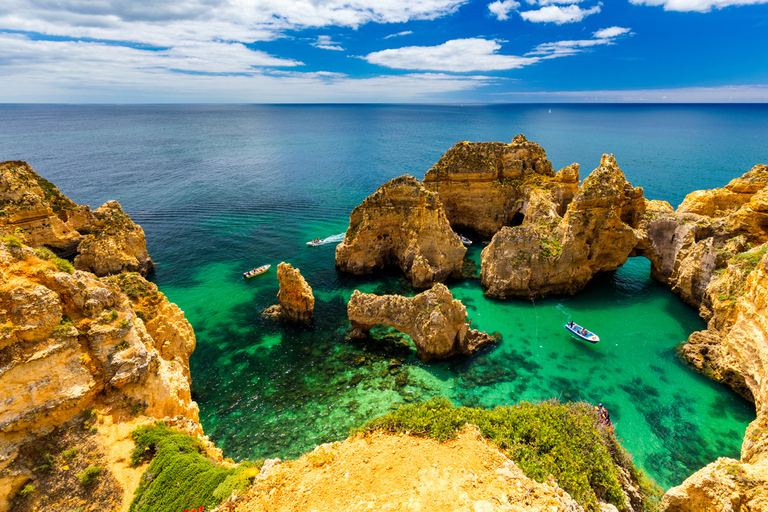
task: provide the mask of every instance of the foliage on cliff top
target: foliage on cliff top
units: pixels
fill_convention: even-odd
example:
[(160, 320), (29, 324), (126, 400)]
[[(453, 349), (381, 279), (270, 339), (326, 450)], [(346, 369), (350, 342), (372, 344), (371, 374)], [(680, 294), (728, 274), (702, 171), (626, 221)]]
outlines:
[(369, 432), (380, 430), (393, 433), (403, 433), (443, 440), (451, 438), (468, 423), (478, 426), (485, 436), (498, 446), (517, 463), (528, 477), (543, 483), (551, 474), (570, 495), (589, 510), (599, 510), (598, 499), (613, 504), (621, 510), (624, 506), (624, 498), (619, 481), (619, 467), (625, 468), (644, 486), (645, 502), (642, 506), (647, 510), (653, 509), (662, 491), (635, 467), (631, 459), (612, 434), (600, 425), (592, 407), (585, 403), (562, 404), (552, 401), (539, 404), (524, 402), (508, 407), (500, 407), (490, 410), (454, 406), (445, 398), (436, 398), (423, 403), (402, 406), (398, 410), (376, 419), (361, 427), (358, 431)]
[(129, 510), (133, 512), (174, 512), (204, 506), (206, 510), (213, 508), (231, 495), (234, 489), (241, 494), (253, 479), (248, 469), (256, 466), (246, 461), (235, 468), (225, 468), (216, 464), (206, 456), (201, 441), (171, 428), (160, 421), (153, 425), (140, 427), (131, 433), (136, 446), (132, 454), (132, 463), (136, 465), (148, 457), (152, 457), (152, 461), (142, 477)]
[[(68, 198), (52, 183), (38, 175), (26, 162), (20, 161), (9, 161), (0, 163), (0, 171), (5, 171), (9, 174), (9, 178), (19, 184), (28, 187), (38, 186), (43, 194), (43, 199), (52, 209), (55, 213), (61, 210), (70, 210), (74, 209), (78, 206)], [(3, 210), (6, 207), (13, 208), (14, 204), (9, 202), (0, 206)]]

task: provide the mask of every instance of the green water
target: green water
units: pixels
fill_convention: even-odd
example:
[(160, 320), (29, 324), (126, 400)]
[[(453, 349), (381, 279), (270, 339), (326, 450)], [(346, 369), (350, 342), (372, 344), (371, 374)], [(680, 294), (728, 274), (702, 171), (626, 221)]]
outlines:
[[(459, 405), (487, 407), (554, 398), (564, 401), (604, 402), (611, 414), (617, 435), (639, 464), (663, 486), (668, 488), (721, 455), (737, 457), (746, 425), (754, 418), (753, 406), (720, 385), (692, 371), (676, 357), (674, 347), (705, 326), (696, 313), (664, 287), (649, 278), (649, 261), (636, 257), (614, 273), (597, 276), (585, 290), (574, 297), (532, 301), (487, 299), (476, 278), (448, 283), (452, 293), (466, 305), (473, 327), (502, 334), (502, 343), (477, 355), (424, 364), (417, 359), (411, 340), (383, 327), (374, 330), (376, 340), (364, 342), (347, 340), (346, 304), (354, 289), (372, 293), (417, 293), (396, 273), (359, 278), (338, 274), (333, 266), (333, 245), (308, 249), (318, 270), (307, 275), (316, 297), (315, 323), (311, 326), (290, 325), (263, 319), (259, 312), (276, 301), (277, 284), (274, 271), (247, 281), (238, 277), (242, 266), (220, 262), (199, 268), (186, 287), (164, 287), (164, 292), (184, 309), (200, 340), (193, 356), (193, 389), (207, 434), (232, 458), (295, 457), (319, 443), (346, 438), (350, 429), (401, 404), (443, 395)], [(562, 326), (571, 319), (600, 334), (601, 342), (593, 345), (570, 337)], [(481, 246), (473, 245), (466, 256), (479, 262)]]

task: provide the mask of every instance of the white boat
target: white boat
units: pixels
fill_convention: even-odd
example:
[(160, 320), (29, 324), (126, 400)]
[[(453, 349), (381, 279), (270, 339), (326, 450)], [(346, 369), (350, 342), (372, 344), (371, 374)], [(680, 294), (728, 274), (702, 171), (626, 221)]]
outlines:
[(266, 264), (257, 268), (247, 271), (243, 273), (244, 278), (249, 278), (265, 273), (271, 266), (270, 264)]
[(570, 323), (565, 324), (565, 328), (570, 331), (573, 335), (582, 340), (587, 341), (591, 343), (595, 343), (599, 342), (599, 338), (596, 334), (577, 324), (573, 322), (568, 322)]
[(457, 235), (462, 243), (466, 245), (471, 245), (472, 243), (472, 241), (466, 237), (462, 235), (459, 234)]
[(330, 243), (338, 243), (344, 240), (345, 236), (345, 233), (341, 233), (339, 234), (330, 236), (326, 238), (322, 239), (315, 239), (305, 243), (309, 246), (318, 246)]

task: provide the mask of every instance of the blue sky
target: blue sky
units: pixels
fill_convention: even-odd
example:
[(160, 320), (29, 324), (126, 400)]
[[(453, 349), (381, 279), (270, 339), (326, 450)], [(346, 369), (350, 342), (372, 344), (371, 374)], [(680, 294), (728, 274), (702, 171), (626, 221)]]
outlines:
[(363, 102), (480, 103), (523, 102), (768, 102), (768, 0), (197, 0), (1, 0), (0, 5), (0, 103), (35, 102), (112, 103), (231, 102), (266, 103)]

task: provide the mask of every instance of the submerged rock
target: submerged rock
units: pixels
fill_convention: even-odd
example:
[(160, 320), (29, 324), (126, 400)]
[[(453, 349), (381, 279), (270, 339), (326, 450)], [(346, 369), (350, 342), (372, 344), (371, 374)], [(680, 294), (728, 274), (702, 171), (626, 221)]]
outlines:
[(0, 234), (17, 234), (29, 247), (47, 247), (61, 257), (75, 257), (75, 268), (89, 271), (101, 276), (119, 273), (123, 271), (134, 271), (146, 275), (153, 267), (153, 263), (147, 251), (143, 229), (131, 221), (116, 201), (110, 201), (93, 212), (88, 206), (78, 206), (61, 193), (57, 187), (35, 173), (27, 163), (19, 161), (0, 162)]
[(496, 340), (488, 334), (471, 329), (466, 321), (467, 317), (466, 309), (460, 301), (455, 299), (445, 285), (438, 284), (412, 298), (395, 295), (383, 295), (365, 294), (355, 290), (348, 304), (348, 315), (354, 329), (353, 336), (364, 336), (375, 324), (385, 324), (411, 337), (416, 345), (418, 357), (423, 361), (439, 358), (444, 358), (458, 354), (470, 354)]
[(488, 295), (496, 297), (536, 297), (554, 294), (571, 294), (583, 288), (597, 272), (614, 270), (624, 264), (643, 236), (636, 229), (645, 210), (642, 188), (633, 186), (627, 181), (612, 155), (603, 155), (600, 166), (586, 178), (561, 218), (551, 193), (544, 190), (532, 191), (529, 195), (525, 218), (521, 226), (501, 228), (481, 254), (481, 282)]
[(383, 185), (350, 213), (350, 223), (344, 241), (337, 246), (335, 256), (336, 265), (340, 270), (359, 275), (393, 266), (401, 269), (416, 288), (427, 288), (452, 276), (460, 277), (463, 259), (466, 249), (457, 236), (451, 229), (437, 194), (424, 188), (417, 179), (406, 175), (394, 179)]
[(312, 290), (297, 268), (288, 263), (282, 262), (277, 266), (277, 276), (280, 286), (277, 296), (279, 304), (271, 306), (264, 311), (263, 315), (279, 318), (284, 318), (295, 321), (311, 322), (313, 318), (315, 301)]

